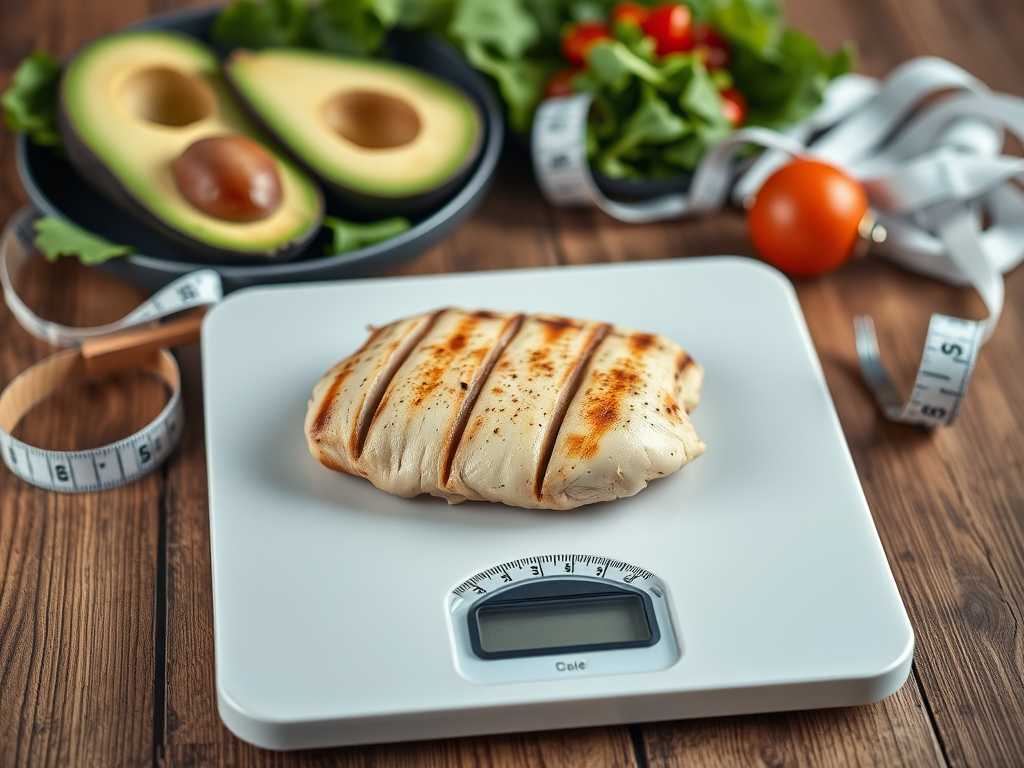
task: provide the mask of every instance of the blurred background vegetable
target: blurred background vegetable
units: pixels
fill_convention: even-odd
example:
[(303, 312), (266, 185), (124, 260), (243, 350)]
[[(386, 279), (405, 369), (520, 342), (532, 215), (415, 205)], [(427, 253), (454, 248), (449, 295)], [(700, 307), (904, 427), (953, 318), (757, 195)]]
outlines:
[[(362, 57), (380, 53), (390, 29), (416, 29), (444, 37), (460, 48), (474, 67), (491, 78), (503, 98), (510, 127), (523, 135), (529, 131), (534, 111), (542, 99), (586, 91), (595, 101), (587, 138), (587, 151), (594, 169), (612, 179), (653, 179), (675, 177), (693, 170), (706, 150), (742, 124), (784, 128), (810, 115), (820, 103), (828, 81), (852, 68), (852, 47), (826, 54), (809, 36), (785, 26), (777, 0), (690, 0), (655, 4), (604, 0), (321, 0), (235, 0), (218, 15), (211, 30), (214, 41), (224, 48), (307, 47)], [(60, 64), (44, 53), (37, 53), (22, 63), (2, 101), (8, 124), (42, 145), (56, 146), (55, 103)]]
[(33, 143), (41, 146), (60, 147), (61, 143), (57, 126), (57, 103), (61, 64), (51, 55), (42, 51), (36, 51), (23, 61), (14, 73), (11, 85), (0, 98), (7, 126), (13, 131), (25, 133)]
[(673, 177), (693, 170), (706, 150), (741, 124), (784, 128), (810, 115), (819, 104), (828, 81), (852, 68), (851, 46), (827, 55), (809, 36), (786, 27), (777, 0), (690, 0), (664, 3), (616, 2), (609, 0), (326, 0), (311, 6), (304, 0), (236, 0), (217, 18), (212, 34), (221, 45), (257, 48), (275, 45), (298, 45), (358, 55), (377, 53), (391, 28), (421, 29), (447, 38), (462, 50), (472, 64), (494, 81), (503, 98), (510, 127), (523, 134), (528, 133), (534, 111), (543, 98), (588, 91), (596, 98), (588, 138), (588, 153), (596, 170), (608, 177), (635, 179)]

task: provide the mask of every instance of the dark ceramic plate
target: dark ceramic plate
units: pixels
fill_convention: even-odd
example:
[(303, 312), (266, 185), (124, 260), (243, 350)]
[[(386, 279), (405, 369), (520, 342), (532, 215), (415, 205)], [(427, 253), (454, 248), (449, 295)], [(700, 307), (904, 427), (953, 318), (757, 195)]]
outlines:
[(626, 202), (634, 202), (643, 201), (669, 194), (682, 193), (688, 193), (694, 175), (689, 173), (669, 178), (637, 180), (627, 179), (612, 179), (593, 169), (593, 175), (598, 188), (609, 198)]
[[(501, 149), (504, 133), (501, 112), (488, 86), (455, 49), (432, 37), (411, 33), (395, 33), (388, 42), (391, 59), (425, 70), (459, 86), (477, 102), (484, 122), (484, 146), (467, 181), (454, 194), (415, 220), (412, 228), (398, 237), (366, 248), (335, 256), (322, 256), (329, 237), (323, 231), (295, 260), (282, 263), (251, 265), (211, 265), (220, 273), (226, 291), (254, 285), (368, 276), (378, 274), (422, 252), (454, 229), (481, 201), (489, 186)], [(114, 242), (131, 244), (145, 254), (114, 259), (100, 267), (116, 276), (151, 290), (195, 269), (212, 266), (189, 257), (188, 252), (163, 239), (100, 196), (66, 161), (55, 158), (48, 149), (36, 147), (19, 135), (17, 147), (18, 170), (31, 202), (42, 213), (65, 218)], [(155, 16), (137, 24), (135, 28), (170, 29), (189, 34), (209, 43), (208, 30), (219, 9), (204, 8)], [(361, 218), (338, 202), (328, 200), (328, 213), (355, 220)]]

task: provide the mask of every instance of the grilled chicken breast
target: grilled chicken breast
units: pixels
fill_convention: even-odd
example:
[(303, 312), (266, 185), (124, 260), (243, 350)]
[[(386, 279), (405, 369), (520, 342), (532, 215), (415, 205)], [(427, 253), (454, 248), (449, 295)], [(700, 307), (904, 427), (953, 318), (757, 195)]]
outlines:
[(600, 323), (550, 316), (446, 309), (376, 328), (362, 348), (330, 370), (314, 387), (304, 427), (312, 454), (329, 468), (366, 477), (381, 489), (407, 498), (425, 492), (457, 503), (471, 498), (530, 508), (565, 509), (635, 494), (651, 480), (674, 472), (705, 451), (687, 415), (698, 403), (704, 371), (678, 345), (666, 338)]
[(673, 473), (705, 450), (694, 429), (680, 400), (696, 405), (703, 374), (682, 349), (664, 337), (615, 328), (600, 343), (564, 416), (544, 476), (541, 501), (545, 507), (567, 509), (591, 502), (634, 495), (645, 487), (649, 480)]

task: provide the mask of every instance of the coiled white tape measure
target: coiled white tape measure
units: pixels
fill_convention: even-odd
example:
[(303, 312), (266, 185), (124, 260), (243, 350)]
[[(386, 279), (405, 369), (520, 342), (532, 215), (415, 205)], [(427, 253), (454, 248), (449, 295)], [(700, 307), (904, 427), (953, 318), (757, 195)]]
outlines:
[[(839, 166), (863, 183), (887, 237), (873, 249), (909, 269), (954, 284), (974, 286), (986, 304), (990, 317), (980, 322), (933, 314), (912, 397), (904, 404), (880, 360), (873, 324), (868, 316), (855, 319), (857, 351), (864, 377), (884, 414), (892, 420), (932, 427), (950, 425), (959, 411), (980, 347), (993, 333), (1004, 304), (1003, 274), (1024, 260), (1024, 164), (1021, 158), (1001, 155), (1004, 128), (1024, 141), (1024, 99), (993, 93), (965, 71), (941, 59), (923, 57), (902, 65), (883, 82), (859, 75), (839, 77), (827, 88), (823, 104), (813, 117), (783, 133), (754, 128), (740, 129), (705, 154), (693, 177), (689, 192), (633, 203), (614, 202), (601, 193), (590, 172), (584, 141), (591, 97), (585, 94), (547, 100), (538, 108), (533, 127), (533, 161), (541, 190), (554, 205), (594, 205), (624, 222), (646, 222), (714, 212), (730, 199), (739, 205), (754, 195), (767, 178), (793, 156), (815, 157)], [(733, 184), (734, 161), (742, 148), (754, 144), (767, 149)]]
[[(39, 318), (20, 299), (14, 289), (14, 279), (33, 251), (32, 222), (36, 215), (29, 209), (22, 209), (10, 221), (0, 237), (0, 278), (6, 302), (21, 325), (33, 335), (57, 345), (75, 347), (50, 356), (21, 373), (0, 394), (0, 451), (9, 470), (31, 484), (51, 491), (80, 492), (103, 490), (129, 483), (161, 465), (180, 442), (184, 421), (178, 365), (167, 347), (197, 337), (200, 318), (195, 316), (151, 328), (152, 321), (196, 307), (211, 305), (223, 297), (220, 276), (212, 269), (199, 270), (174, 281), (118, 322), (95, 328), (71, 328)], [(29, 445), (11, 435), (22, 417), (42, 400), (68, 384), (100, 374), (128, 367), (141, 369), (159, 378), (169, 388), (169, 401), (153, 421), (129, 437), (99, 448), (76, 451), (51, 451)]]
[(108, 489), (128, 483), (148, 473), (164, 462), (180, 441), (184, 417), (181, 401), (179, 371), (173, 356), (167, 349), (160, 349), (139, 366), (157, 376), (167, 385), (171, 393), (168, 403), (154, 420), (136, 434), (100, 448), (78, 451), (56, 451), (37, 448), (12, 437), (10, 433), (28, 410), (63, 385), (90, 376), (80, 350), (66, 350), (50, 357), (26, 370), (12, 381), (0, 396), (0, 445), (5, 463), (12, 472), (28, 482), (47, 490), (66, 492), (82, 492)]

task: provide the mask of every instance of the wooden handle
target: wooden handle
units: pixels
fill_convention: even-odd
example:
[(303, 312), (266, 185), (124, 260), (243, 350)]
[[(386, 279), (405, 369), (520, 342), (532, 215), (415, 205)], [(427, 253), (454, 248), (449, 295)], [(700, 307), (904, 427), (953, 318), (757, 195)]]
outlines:
[(86, 342), (81, 345), (81, 354), (90, 375), (97, 375), (124, 368), (139, 365), (150, 358), (154, 350), (164, 347), (175, 347), (198, 340), (204, 311), (161, 325), (133, 330), (107, 337)]

